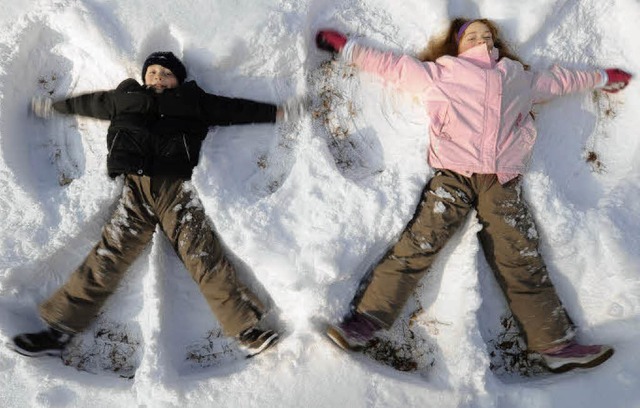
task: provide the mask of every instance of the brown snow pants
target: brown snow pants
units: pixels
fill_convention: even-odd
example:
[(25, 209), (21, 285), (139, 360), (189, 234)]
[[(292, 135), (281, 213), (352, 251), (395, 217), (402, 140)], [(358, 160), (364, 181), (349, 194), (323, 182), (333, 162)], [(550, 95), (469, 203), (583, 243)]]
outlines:
[(115, 291), (128, 268), (148, 244), (158, 224), (170, 241), (174, 249), (198, 286), (227, 336), (234, 336), (257, 323), (264, 311), (263, 306), (253, 294), (237, 280), (235, 270), (225, 256), (219, 240), (204, 212), (203, 207), (195, 192), (186, 185), (182, 179), (171, 177), (152, 177), (128, 175), (124, 180), (122, 196), (112, 216), (103, 229), (101, 238), (84, 261), (72, 274), (67, 282), (50, 298), (40, 305), (41, 316), (52, 327), (68, 332), (77, 333), (87, 328), (110, 295)]
[(522, 196), (519, 177), (501, 186), (494, 174), (476, 174), (466, 177), (451, 171), (437, 171), (424, 191), (422, 199), (412, 220), (398, 241), (372, 271), (371, 280), (356, 305), (357, 311), (373, 318), (384, 328), (389, 328), (396, 319), (405, 303), (444, 245), (465, 220), (471, 208), (476, 208), (478, 218), (483, 228), (478, 234), (486, 259), (491, 266), (506, 297), (509, 306), (525, 335), (529, 350), (541, 351), (566, 341), (572, 336), (573, 326), (556, 293), (538, 249), (538, 236), (533, 218)]

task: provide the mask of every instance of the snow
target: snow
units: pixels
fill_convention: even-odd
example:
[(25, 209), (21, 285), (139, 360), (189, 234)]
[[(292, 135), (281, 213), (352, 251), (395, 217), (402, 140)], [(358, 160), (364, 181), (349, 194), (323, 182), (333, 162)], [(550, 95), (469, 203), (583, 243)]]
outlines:
[[(460, 15), (495, 19), (520, 56), (537, 70), (554, 63), (577, 68), (618, 66), (638, 75), (640, 64), (634, 22), (640, 20), (638, 0), (547, 0), (543, 1), (419, 0), (197, 0), (179, 3), (138, 0), (31, 0), (4, 4), (0, 20), (0, 263), (0, 341), (6, 343), (19, 332), (41, 329), (36, 307), (65, 281), (99, 238), (102, 226), (113, 212), (123, 184), (106, 177), (105, 122), (75, 117), (59, 117), (46, 121), (27, 115), (31, 96), (49, 94), (58, 98), (71, 94), (112, 88), (128, 76), (139, 79), (141, 63), (151, 50), (172, 50), (184, 59), (190, 78), (212, 93), (280, 103), (295, 95), (310, 94), (315, 112), (292, 124), (238, 126), (213, 130), (207, 138), (192, 183), (244, 279), (272, 310), (271, 318), (287, 331), (276, 349), (250, 360), (211, 361), (210, 347), (233, 350), (233, 341), (218, 336), (218, 323), (164, 236), (157, 234), (91, 328), (79, 338), (65, 367), (58, 358), (29, 359), (0, 348), (1, 407), (229, 407), (298, 406), (401, 407), (640, 407), (640, 339), (640, 193), (638, 80), (618, 95), (584, 93), (561, 98), (537, 109), (538, 142), (523, 188), (536, 219), (550, 275), (584, 342), (613, 344), (617, 351), (610, 361), (596, 369), (559, 375), (524, 376), (490, 368), (495, 343), (504, 331), (501, 321), (508, 311), (476, 238), (479, 224), (472, 216), (444, 250), (406, 309), (421, 305), (415, 324), (425, 341), (423, 365), (417, 372), (403, 373), (361, 357), (346, 355), (324, 340), (320, 324), (344, 316), (361, 279), (400, 233), (411, 218), (425, 182), (433, 173), (424, 160), (428, 144), (427, 119), (411, 95), (401, 93), (375, 78), (337, 64), (320, 66), (329, 56), (313, 47), (313, 34), (321, 27), (337, 28), (381, 48), (416, 54), (449, 18)], [(113, 371), (115, 363), (135, 377), (126, 380)]]

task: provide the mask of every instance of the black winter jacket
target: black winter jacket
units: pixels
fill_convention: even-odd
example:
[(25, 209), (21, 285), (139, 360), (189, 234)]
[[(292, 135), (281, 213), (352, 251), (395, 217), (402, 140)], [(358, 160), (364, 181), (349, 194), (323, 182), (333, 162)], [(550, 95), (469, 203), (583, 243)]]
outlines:
[(108, 157), (107, 164), (109, 175), (115, 177), (120, 174), (157, 175), (168, 175), (189, 179), (199, 159), (201, 145), (208, 132), (209, 126), (221, 126), (238, 124), (275, 122), (276, 109), (275, 105), (240, 99), (228, 98), (206, 93), (193, 81), (187, 82), (174, 89), (168, 89), (159, 94), (141, 85), (135, 79), (126, 79), (115, 90), (90, 93), (55, 102), (53, 106), (56, 111), (67, 114), (77, 114), (111, 121), (107, 136)]

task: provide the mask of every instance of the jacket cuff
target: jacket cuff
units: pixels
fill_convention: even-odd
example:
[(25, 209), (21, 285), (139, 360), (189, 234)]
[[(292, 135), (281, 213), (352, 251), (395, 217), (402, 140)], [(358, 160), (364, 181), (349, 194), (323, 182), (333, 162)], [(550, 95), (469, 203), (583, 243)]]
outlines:
[(604, 87), (608, 82), (608, 75), (604, 69), (599, 70), (599, 71), (601, 78), (601, 79), (600, 83), (596, 85), (596, 89)]
[(342, 60), (348, 63), (352, 62), (352, 58), (353, 48), (356, 44), (353, 40), (349, 39), (343, 48), (340, 55), (341, 55)]
[(59, 101), (55, 101), (52, 103), (52, 107), (54, 111), (59, 113), (68, 114), (70, 113), (70, 110), (66, 102), (66, 100), (57, 100)]

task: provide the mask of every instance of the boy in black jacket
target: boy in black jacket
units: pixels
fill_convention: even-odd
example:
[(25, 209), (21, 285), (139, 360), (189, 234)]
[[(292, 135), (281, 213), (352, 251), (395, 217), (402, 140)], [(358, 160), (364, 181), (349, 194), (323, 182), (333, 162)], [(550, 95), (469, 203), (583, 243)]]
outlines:
[(133, 79), (124, 80), (115, 90), (90, 93), (51, 103), (51, 99), (34, 99), (32, 105), (35, 115), (49, 118), (53, 111), (111, 120), (107, 136), (108, 155), (107, 166), (110, 177), (125, 176), (122, 196), (115, 211), (103, 230), (101, 239), (83, 262), (62, 287), (40, 306), (40, 315), (50, 328), (40, 332), (21, 334), (13, 338), (12, 349), (27, 356), (59, 355), (74, 334), (81, 332), (89, 326), (106, 300), (115, 290), (128, 268), (150, 241), (158, 223), (202, 292), (226, 335), (237, 337), (241, 348), (251, 357), (276, 343), (278, 332), (258, 324), (265, 311), (258, 298), (237, 280), (235, 270), (228, 260), (195, 192), (185, 180), (190, 180), (193, 168), (197, 165), (201, 146), (210, 126), (218, 126), (251, 123), (273, 123), (277, 118), (286, 120), (301, 113), (302, 105), (295, 102), (287, 103), (282, 109), (270, 104), (206, 94), (194, 81), (185, 82), (186, 70), (181, 61), (170, 52), (156, 52), (147, 57), (142, 70), (143, 86)]

